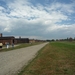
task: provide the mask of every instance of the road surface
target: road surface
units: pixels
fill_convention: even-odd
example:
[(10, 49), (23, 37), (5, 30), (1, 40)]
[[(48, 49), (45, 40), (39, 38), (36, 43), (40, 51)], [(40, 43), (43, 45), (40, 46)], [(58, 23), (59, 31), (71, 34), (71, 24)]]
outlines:
[(0, 52), (0, 75), (17, 75), (24, 65), (27, 65), (28, 61), (35, 57), (36, 53), (43, 47), (48, 43), (43, 43), (43, 44), (32, 46), (20, 49), (16, 50), (14, 50), (6, 52)]

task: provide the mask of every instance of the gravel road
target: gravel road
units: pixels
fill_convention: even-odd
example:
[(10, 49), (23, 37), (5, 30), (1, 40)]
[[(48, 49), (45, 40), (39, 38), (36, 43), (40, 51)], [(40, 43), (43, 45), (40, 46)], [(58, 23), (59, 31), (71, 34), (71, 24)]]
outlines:
[(17, 73), (21, 70), (24, 65), (27, 65), (28, 61), (32, 59), (33, 57), (34, 59), (34, 57), (39, 50), (47, 44), (48, 43), (43, 43), (43, 44), (32, 46), (24, 48), (18, 49), (19, 50), (14, 50), (6, 52), (0, 52), (0, 75), (17, 75)]

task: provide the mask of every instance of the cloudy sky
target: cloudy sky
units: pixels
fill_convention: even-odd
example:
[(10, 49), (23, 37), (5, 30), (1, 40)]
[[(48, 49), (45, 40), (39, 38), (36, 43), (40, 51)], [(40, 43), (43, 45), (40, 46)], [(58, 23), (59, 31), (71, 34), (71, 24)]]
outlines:
[(14, 35), (15, 37), (19, 36), (31, 38), (46, 39), (53, 39), (62, 38), (73, 37), (74, 39), (75, 35), (75, 1), (73, 0), (0, 0), (0, 33), (3, 33), (3, 35)]

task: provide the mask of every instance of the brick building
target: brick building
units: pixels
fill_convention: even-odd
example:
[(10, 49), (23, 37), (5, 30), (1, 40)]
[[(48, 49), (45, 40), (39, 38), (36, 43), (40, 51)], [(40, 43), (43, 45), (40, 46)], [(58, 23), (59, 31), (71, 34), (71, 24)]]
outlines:
[(29, 43), (29, 39), (27, 38), (15, 38), (15, 42), (16, 44), (19, 43)]
[(0, 43), (3, 43), (3, 45), (7, 43), (8, 41), (9, 43), (10, 44), (14, 43), (15, 37), (13, 36), (7, 36), (3, 37), (1, 32), (0, 37)]
[(27, 38), (16, 38), (13, 36), (6, 36), (4, 37), (1, 32), (0, 37), (0, 43), (3, 43), (4, 46), (7, 42), (10, 44), (15, 43), (13, 44), (24, 43), (29, 43), (29, 39)]

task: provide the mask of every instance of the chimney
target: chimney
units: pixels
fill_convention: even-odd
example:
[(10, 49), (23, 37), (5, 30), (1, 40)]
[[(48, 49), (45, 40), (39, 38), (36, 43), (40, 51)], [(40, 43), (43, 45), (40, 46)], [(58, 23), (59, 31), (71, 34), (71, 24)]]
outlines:
[(21, 36), (19, 36), (19, 39), (21, 39)]
[(2, 33), (0, 33), (0, 37), (2, 37)]

